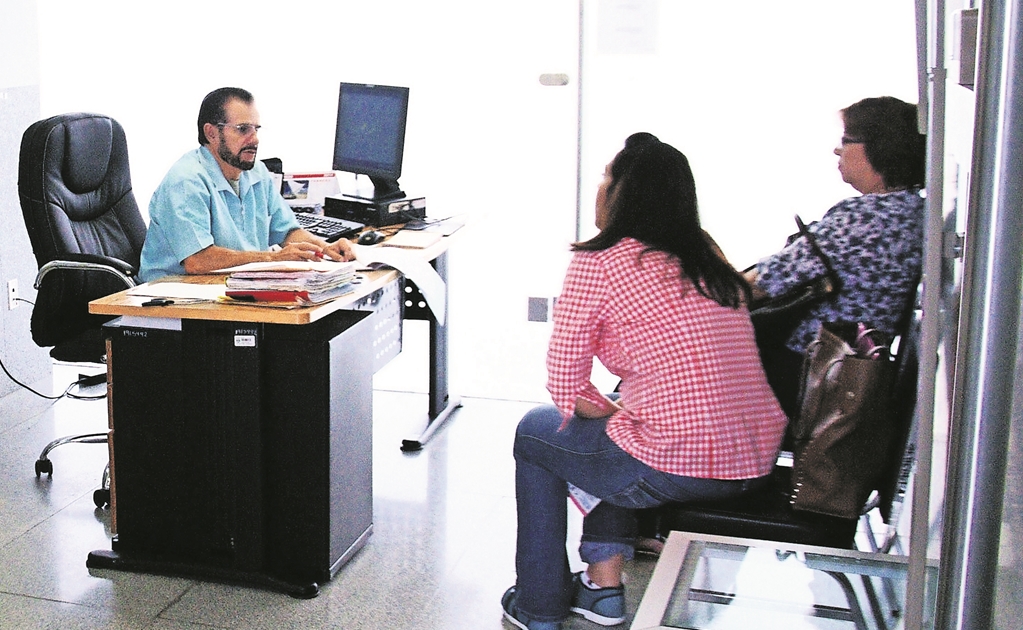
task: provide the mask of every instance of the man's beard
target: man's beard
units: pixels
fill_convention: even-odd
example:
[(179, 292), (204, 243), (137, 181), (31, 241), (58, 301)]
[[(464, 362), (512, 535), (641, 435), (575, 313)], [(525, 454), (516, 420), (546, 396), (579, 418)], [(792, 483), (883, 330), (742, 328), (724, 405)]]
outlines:
[(248, 150), (257, 151), (257, 145), (249, 145), (245, 146), (236, 154), (230, 152), (223, 136), (223, 131), (221, 131), (221, 142), (218, 148), (218, 155), (223, 161), (233, 167), (243, 170), (251, 170), (255, 164), (255, 160), (251, 161), (246, 161), (241, 158), (241, 153)]

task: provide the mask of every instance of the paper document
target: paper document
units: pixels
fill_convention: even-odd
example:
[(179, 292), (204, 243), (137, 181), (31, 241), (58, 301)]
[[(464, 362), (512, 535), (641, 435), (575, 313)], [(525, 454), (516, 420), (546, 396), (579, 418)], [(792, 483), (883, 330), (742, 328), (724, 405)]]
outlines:
[(569, 497), (581, 512), (585, 516), (589, 514), (602, 500), (586, 492), (570, 483), (567, 483)]
[(403, 227), (403, 231), (421, 231), (437, 233), (443, 236), (449, 236), (465, 225), (466, 219), (464, 215), (456, 215), (443, 219), (417, 219), (410, 221)]
[(156, 282), (140, 285), (128, 290), (126, 294), (138, 296), (175, 299), (180, 300), (215, 301), (224, 297), (225, 288), (224, 284), (201, 284), (174, 282)]
[(347, 262), (321, 260), (319, 261), (279, 261), (247, 263), (210, 272), (212, 274), (230, 274), (235, 272), (252, 271), (315, 271), (330, 272), (352, 264)]
[(352, 247), (360, 267), (370, 269), (382, 266), (392, 267), (400, 272), (407, 278), (415, 283), (425, 298), (428, 306), (439, 324), (444, 326), (446, 311), (446, 288), (443, 280), (430, 263), (424, 260), (418, 251), (392, 247), (364, 246), (353, 243)]
[(417, 249), (423, 249), (431, 246), (437, 243), (443, 238), (442, 234), (434, 232), (412, 231), (401, 230), (393, 235), (380, 245), (387, 247), (393, 247)]

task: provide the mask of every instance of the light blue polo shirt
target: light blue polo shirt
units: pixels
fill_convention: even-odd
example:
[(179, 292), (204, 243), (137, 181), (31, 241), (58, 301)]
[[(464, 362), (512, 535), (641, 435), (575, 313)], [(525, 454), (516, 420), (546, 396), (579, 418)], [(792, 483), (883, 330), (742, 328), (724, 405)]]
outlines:
[(279, 193), (265, 165), (257, 160), (254, 168), (241, 174), (238, 195), (231, 187), (208, 148), (199, 147), (181, 157), (172, 167), (151, 198), (149, 208), (150, 222), (141, 255), (140, 278), (146, 283), (167, 275), (181, 275), (185, 273), (181, 261), (211, 245), (244, 251), (267, 251), (271, 245), (281, 244), (289, 233), (299, 227), (294, 215)]

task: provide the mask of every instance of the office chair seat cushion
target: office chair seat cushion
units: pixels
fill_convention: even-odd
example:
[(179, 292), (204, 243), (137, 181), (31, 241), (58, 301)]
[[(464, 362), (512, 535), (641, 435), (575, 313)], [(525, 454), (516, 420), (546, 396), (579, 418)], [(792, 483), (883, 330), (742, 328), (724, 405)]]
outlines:
[(54, 346), (49, 353), (52, 358), (58, 361), (76, 363), (101, 363), (105, 362), (106, 347), (105, 338), (101, 329), (91, 327), (78, 336)]

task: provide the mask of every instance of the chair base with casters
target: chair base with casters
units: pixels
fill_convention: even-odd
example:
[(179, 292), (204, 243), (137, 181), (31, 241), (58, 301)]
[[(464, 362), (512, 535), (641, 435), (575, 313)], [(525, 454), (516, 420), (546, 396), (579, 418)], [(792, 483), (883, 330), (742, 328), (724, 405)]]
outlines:
[[(105, 342), (100, 335), (83, 334), (69, 344), (55, 347), (49, 352), (52, 358), (63, 363), (81, 363), (96, 364), (105, 362), (105, 356), (95, 354), (101, 346), (105, 351)], [(53, 463), (49, 458), (50, 451), (66, 444), (109, 444), (108, 433), (95, 433), (68, 435), (54, 439), (44, 447), (35, 464), (35, 471), (37, 479), (44, 473), (52, 479)], [(100, 488), (93, 497), (97, 507), (103, 507), (109, 504), (109, 464), (106, 465)], [(106, 380), (106, 372), (91, 376), (81, 376), (75, 384), (79, 386), (96, 385)], [(103, 342), (100, 347), (94, 342)]]
[[(48, 477), (52, 477), (53, 465), (48, 456), (51, 451), (59, 446), (74, 443), (108, 443), (108, 433), (91, 433), (57, 438), (45, 446), (35, 464), (35, 471), (37, 479), (45, 473)], [(110, 485), (109, 462), (105, 467), (101, 480), (100, 488), (94, 491), (93, 498), (96, 507), (103, 508), (110, 504)]]

